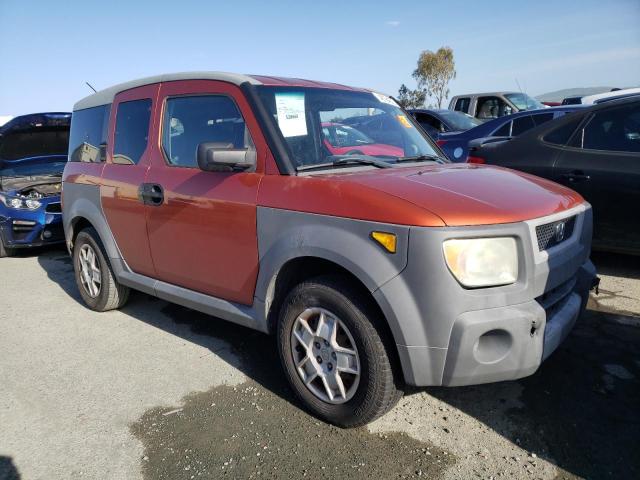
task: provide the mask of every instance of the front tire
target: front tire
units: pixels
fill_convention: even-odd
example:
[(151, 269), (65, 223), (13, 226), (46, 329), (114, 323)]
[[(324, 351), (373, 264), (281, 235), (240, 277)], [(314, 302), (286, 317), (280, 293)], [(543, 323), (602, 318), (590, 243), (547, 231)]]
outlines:
[(278, 345), (281, 361), (288, 380), (296, 395), (312, 413), (330, 423), (343, 427), (357, 427), (368, 423), (387, 412), (397, 403), (402, 393), (396, 386), (392, 361), (384, 342), (384, 331), (380, 326), (379, 315), (362, 293), (342, 278), (334, 276), (323, 276), (306, 281), (296, 286), (286, 298), (280, 311), (278, 330)]
[(9, 257), (14, 255), (14, 249), (9, 248), (5, 247), (4, 242), (0, 236), (0, 258), (2, 258)]
[(127, 301), (129, 294), (129, 288), (118, 283), (114, 275), (97, 232), (92, 228), (85, 228), (76, 237), (73, 250), (73, 261), (77, 286), (86, 305), (93, 310), (102, 312), (122, 307)]

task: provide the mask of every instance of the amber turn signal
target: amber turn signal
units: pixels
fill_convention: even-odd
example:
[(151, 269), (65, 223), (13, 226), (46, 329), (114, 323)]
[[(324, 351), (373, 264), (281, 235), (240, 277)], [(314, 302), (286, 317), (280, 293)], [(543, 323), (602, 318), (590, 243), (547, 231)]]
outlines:
[(384, 232), (376, 231), (371, 232), (371, 237), (377, 242), (386, 250), (391, 253), (396, 253), (397, 243), (397, 238), (395, 234)]

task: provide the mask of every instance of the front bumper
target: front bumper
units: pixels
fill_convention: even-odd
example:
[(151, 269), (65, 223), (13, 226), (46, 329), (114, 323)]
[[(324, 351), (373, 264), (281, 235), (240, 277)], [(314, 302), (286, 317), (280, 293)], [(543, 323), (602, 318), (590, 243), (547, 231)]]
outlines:
[[(373, 293), (389, 322), (396, 343), (406, 383), (417, 386), (438, 385), (448, 386), (476, 384), (520, 378), (532, 374), (558, 346), (570, 331), (586, 304), (596, 271), (589, 259), (592, 223), (590, 207), (586, 204), (574, 210), (527, 222), (479, 227), (425, 228), (411, 228), (409, 240), (409, 258), (406, 270)], [(443, 258), (442, 242), (450, 238), (472, 238), (510, 235), (517, 240), (519, 259), (519, 276), (515, 283), (509, 286), (468, 290), (462, 287), (450, 273)], [(563, 216), (577, 216), (573, 235), (562, 243), (545, 251), (538, 251), (534, 228)]]
[(521, 378), (533, 374), (544, 360), (553, 353), (570, 332), (587, 302), (590, 286), (595, 276), (595, 267), (588, 260), (580, 268), (575, 276), (542, 297), (522, 304), (464, 313), (457, 318), (454, 325), (443, 372), (442, 385), (453, 386), (476, 384)]
[(0, 235), (5, 246), (9, 248), (25, 248), (64, 242), (64, 233), (62, 223), (62, 216), (59, 206), (60, 199), (53, 198), (45, 202), (39, 209), (34, 211), (20, 210), (5, 208), (0, 213)]

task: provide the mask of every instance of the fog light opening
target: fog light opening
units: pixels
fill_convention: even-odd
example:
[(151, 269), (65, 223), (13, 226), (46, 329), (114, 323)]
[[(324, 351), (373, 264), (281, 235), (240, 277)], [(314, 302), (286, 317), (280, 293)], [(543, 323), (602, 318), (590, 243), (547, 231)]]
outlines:
[(499, 362), (507, 356), (511, 348), (513, 341), (511, 334), (507, 330), (496, 329), (487, 332), (480, 336), (476, 342), (474, 349), (474, 356), (478, 362), (486, 364)]

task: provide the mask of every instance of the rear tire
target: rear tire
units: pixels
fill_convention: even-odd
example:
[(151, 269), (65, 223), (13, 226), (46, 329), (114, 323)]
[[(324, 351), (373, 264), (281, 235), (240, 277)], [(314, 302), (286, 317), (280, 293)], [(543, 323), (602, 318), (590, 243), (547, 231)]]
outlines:
[(278, 347), (285, 374), (296, 395), (313, 414), (332, 424), (348, 428), (367, 424), (390, 410), (402, 396), (402, 391), (397, 388), (394, 377), (393, 360), (385, 346), (384, 329), (377, 328), (382, 320), (376, 310), (360, 291), (342, 278), (335, 276), (323, 276), (308, 280), (296, 286), (285, 299), (280, 312), (278, 328)]
[(130, 292), (129, 288), (121, 284), (116, 280), (101, 241), (95, 229), (90, 227), (84, 229), (78, 234), (74, 243), (73, 254), (73, 262), (76, 282), (81, 295), (86, 305), (93, 310), (102, 312), (122, 307), (126, 302)]

